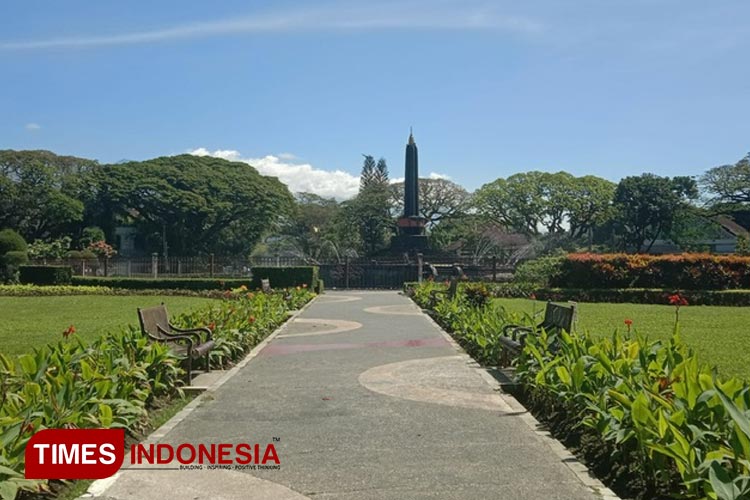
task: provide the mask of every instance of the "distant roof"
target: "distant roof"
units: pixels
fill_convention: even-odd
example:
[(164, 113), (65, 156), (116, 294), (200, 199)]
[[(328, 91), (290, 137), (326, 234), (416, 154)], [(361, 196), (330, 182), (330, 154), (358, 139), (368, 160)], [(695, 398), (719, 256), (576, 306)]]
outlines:
[(750, 237), (750, 232), (728, 217), (723, 215), (719, 215), (712, 218), (726, 230), (735, 236), (739, 236)]

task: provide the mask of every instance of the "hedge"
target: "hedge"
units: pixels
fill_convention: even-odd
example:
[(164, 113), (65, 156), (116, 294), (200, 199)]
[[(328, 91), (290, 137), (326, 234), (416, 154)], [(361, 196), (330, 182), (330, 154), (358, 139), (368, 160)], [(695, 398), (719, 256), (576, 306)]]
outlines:
[(38, 265), (25, 265), (19, 267), (19, 281), (23, 284), (48, 285), (61, 285), (70, 284), (72, 280), (72, 268), (68, 266)]
[(150, 289), (199, 290), (225, 290), (234, 288), (238, 288), (243, 285), (247, 287), (251, 287), (251, 280), (247, 278), (228, 279), (206, 278), (136, 278), (114, 277), (86, 277), (74, 276), (72, 279), (72, 284), (77, 285), (144, 290)]
[(253, 278), (251, 288), (261, 288), (261, 279), (269, 279), (272, 288), (282, 288), (306, 285), (311, 289), (315, 289), (317, 286), (319, 268), (316, 266), (293, 266), (289, 267), (256, 267), (252, 268)]
[(750, 288), (750, 257), (730, 256), (719, 256), (708, 254), (650, 255), (632, 254), (596, 254), (585, 253), (569, 255), (562, 261), (559, 274), (552, 279), (551, 286), (557, 287), (586, 289), (593, 288), (673, 288), (687, 290), (705, 290), (746, 289)]
[[(690, 305), (741, 306), (750, 306), (750, 290), (682, 290), (678, 291), (673, 289), (588, 289), (556, 288), (540, 288), (532, 292), (537, 300), (588, 302), (659, 304), (669, 304), (669, 297), (676, 293), (685, 298)], [(505, 296), (496, 292), (495, 296)], [(517, 298), (519, 295), (510, 295)]]

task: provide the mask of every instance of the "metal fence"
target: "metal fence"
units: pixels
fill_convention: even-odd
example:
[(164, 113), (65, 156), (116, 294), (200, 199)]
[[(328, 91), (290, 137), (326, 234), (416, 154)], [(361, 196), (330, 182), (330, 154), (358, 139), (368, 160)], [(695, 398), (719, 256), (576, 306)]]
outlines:
[(400, 289), (404, 282), (417, 281), (421, 271), (423, 278), (432, 274), (436, 280), (448, 279), (455, 265), (459, 265), (470, 280), (495, 281), (504, 281), (512, 275), (514, 266), (496, 257), (479, 258), (441, 257), (426, 257), (421, 260), (391, 257), (381, 258), (345, 258), (337, 260), (319, 261), (297, 257), (271, 256), (247, 258), (209, 256), (189, 257), (164, 257), (153, 255), (149, 257), (131, 258), (118, 257), (109, 259), (69, 259), (37, 261), (37, 264), (70, 265), (75, 274), (81, 276), (163, 278), (215, 277), (220, 278), (251, 278), (254, 267), (279, 267), (317, 265), (327, 288), (355, 288)]

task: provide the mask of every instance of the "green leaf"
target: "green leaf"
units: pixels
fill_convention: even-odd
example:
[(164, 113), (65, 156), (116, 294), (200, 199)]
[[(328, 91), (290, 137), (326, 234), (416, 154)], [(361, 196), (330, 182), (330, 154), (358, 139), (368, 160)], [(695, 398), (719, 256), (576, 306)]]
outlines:
[(738, 489), (733, 483), (726, 469), (721, 466), (718, 461), (712, 461), (709, 473), (709, 477), (710, 483), (719, 500), (738, 500), (740, 493)]
[(113, 414), (112, 409), (109, 405), (105, 404), (99, 404), (99, 420), (102, 427), (108, 428), (111, 426), (113, 419)]
[(737, 425), (737, 426), (746, 436), (750, 438), (750, 421), (747, 417), (723, 391), (719, 386), (719, 384), (715, 384), (716, 392), (733, 420)]
[(18, 486), (14, 482), (8, 481), (0, 481), (0, 499), (5, 500), (15, 500), (16, 496), (18, 492)]

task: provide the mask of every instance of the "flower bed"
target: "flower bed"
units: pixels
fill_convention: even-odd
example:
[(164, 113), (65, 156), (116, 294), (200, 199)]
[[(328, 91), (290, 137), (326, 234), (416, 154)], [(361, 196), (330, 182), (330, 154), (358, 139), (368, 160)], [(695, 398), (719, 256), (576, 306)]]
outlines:
[[(737, 379), (724, 380), (706, 366), (700, 366), (695, 354), (679, 338), (679, 310), (686, 302), (683, 296), (673, 296), (668, 299), (675, 307), (675, 329), (669, 342), (655, 341), (632, 334), (613, 335), (610, 339), (597, 340), (586, 334), (530, 335), (517, 362), (517, 372), (521, 385), (519, 397), (552, 430), (556, 437), (572, 448), (596, 474), (621, 495), (645, 500), (676, 497), (695, 499), (702, 498), (737, 499), (750, 497), (750, 386)], [(496, 307), (471, 307), (461, 292), (454, 301), (439, 301), (431, 313), (480, 362), (494, 365), (500, 352), (497, 337), (503, 325), (517, 322), (517, 318)], [(413, 289), (413, 299), (423, 307), (429, 304), (429, 292), (437, 285), (430, 284)]]
[[(71, 326), (62, 332), (60, 341), (20, 356), (16, 361), (0, 353), (0, 487), (3, 500), (14, 497), (17, 490), (46, 491), (48, 487), (46, 481), (33, 481), (22, 479), (25, 446), (34, 432), (47, 428), (120, 427), (134, 434), (148, 424), (148, 408), (156, 398), (173, 395), (180, 391), (184, 371), (166, 346), (149, 342), (138, 330), (129, 329), (122, 333), (108, 334), (89, 344), (76, 339), (75, 327)], [(226, 293), (225, 301), (179, 316), (174, 322), (183, 326), (210, 325), (218, 347), (210, 354), (213, 368), (226, 367), (241, 357), (287, 318), (290, 310), (299, 308), (313, 297), (307, 288), (286, 290), (271, 294), (256, 294), (241, 288)]]

